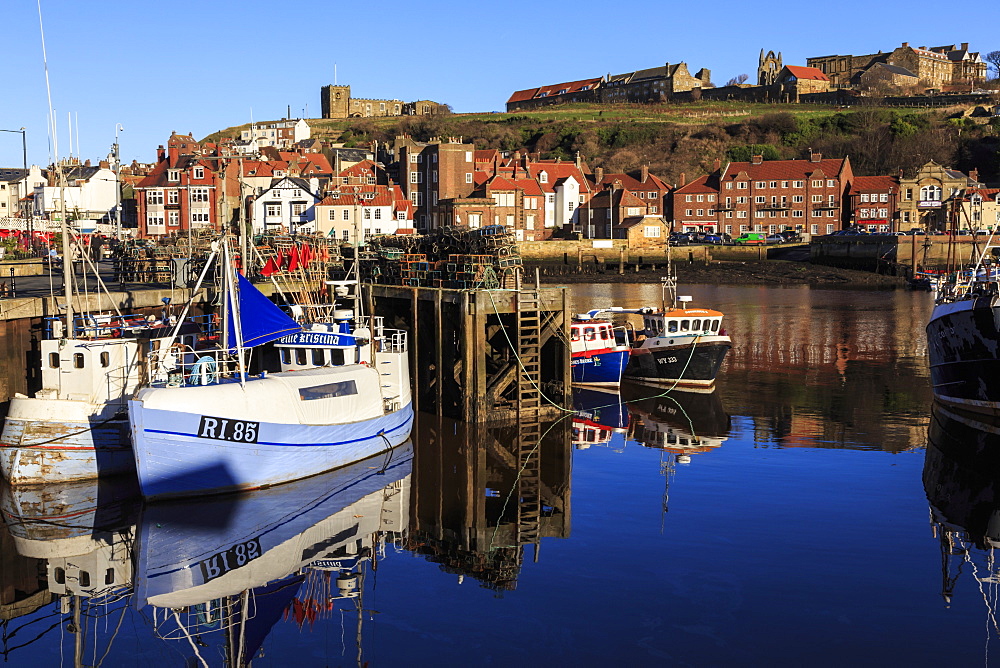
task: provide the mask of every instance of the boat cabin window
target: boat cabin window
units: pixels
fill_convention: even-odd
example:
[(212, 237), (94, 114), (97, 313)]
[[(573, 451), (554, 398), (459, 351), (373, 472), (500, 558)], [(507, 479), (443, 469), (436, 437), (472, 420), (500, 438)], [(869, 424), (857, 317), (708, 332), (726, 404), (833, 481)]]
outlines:
[(151, 341), (151, 350), (154, 351), (158, 351), (160, 348), (161, 341), (159, 339), (155, 339)]
[(680, 321), (680, 329), (683, 333), (690, 330), (690, 321), (686, 319), (684, 319)]
[(676, 333), (678, 330), (678, 320), (670, 320), (667, 324), (667, 331), (670, 333)]
[(91, 585), (89, 572), (81, 570), (79, 573), (79, 582), (82, 587), (88, 587)]
[(701, 329), (701, 321), (700, 319), (696, 319), (692, 321), (692, 325), (691, 327), (693, 331), (700, 331)]
[(115, 572), (113, 568), (107, 568), (105, 576), (105, 584), (108, 585), (114, 584), (115, 580)]
[(300, 400), (304, 401), (324, 399), (358, 394), (355, 380), (347, 380), (338, 382), (325, 384), (318, 386), (299, 388)]
[(85, 361), (83, 353), (74, 353), (73, 358), (74, 368), (81, 369), (85, 367)]
[(303, 347), (302, 349), (295, 349), (296, 355), (296, 364), (301, 365), (307, 365), (307, 356), (306, 351)]
[(596, 339), (596, 333), (595, 328), (591, 327), (584, 328), (584, 339), (588, 341), (592, 341)]
[(324, 366), (326, 363), (325, 357), (324, 350), (320, 348), (316, 348), (312, 350), (313, 365), (318, 366)]
[(58, 567), (54, 569), (53, 578), (57, 584), (65, 584), (65, 573), (64, 568)]
[(334, 348), (329, 350), (330, 358), (330, 365), (340, 366), (345, 364), (345, 354), (343, 349)]
[(608, 328), (606, 327), (601, 327), (600, 330), (600, 338), (603, 340), (607, 340), (609, 337)]
[(291, 364), (291, 353), (290, 349), (286, 348), (280, 348), (280, 355), (281, 363), (286, 365)]
[(664, 324), (663, 320), (657, 320), (653, 322), (655, 322), (658, 333), (662, 335), (664, 332)]
[(100, 363), (102, 367), (107, 368), (110, 364), (110, 355), (108, 351), (103, 351), (100, 355)]
[(720, 326), (720, 322), (718, 319), (714, 319), (710, 321), (710, 327), (711, 331), (716, 332), (719, 330)]
[(580, 329), (577, 327), (571, 327), (571, 341), (580, 341)]
[(59, 368), (60, 364), (60, 360), (58, 352), (54, 352), (49, 354), (49, 364), (50, 368)]

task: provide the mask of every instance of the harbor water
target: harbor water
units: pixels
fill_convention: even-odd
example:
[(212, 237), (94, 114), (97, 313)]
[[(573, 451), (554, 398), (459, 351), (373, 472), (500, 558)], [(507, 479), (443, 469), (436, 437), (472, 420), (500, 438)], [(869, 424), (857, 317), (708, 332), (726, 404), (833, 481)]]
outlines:
[[(990, 551), (1000, 532), (988, 446), (1000, 437), (932, 409), (923, 328), (933, 306), (929, 293), (782, 287), (684, 286), (694, 305), (720, 310), (733, 343), (714, 393), (685, 394), (626, 383), (620, 395), (580, 391), (563, 419), (539, 424), (471, 427), (421, 414), (409, 445), (341, 471), (250, 495), (141, 507), (128, 480), (50, 489), (3, 490), (1, 617), (5, 660), (15, 665), (241, 665), (268, 666), (435, 665), (813, 665), (988, 665), (1000, 658), (1000, 631), (995, 616), (999, 579)], [(659, 306), (660, 285), (604, 284), (573, 286), (573, 308)]]

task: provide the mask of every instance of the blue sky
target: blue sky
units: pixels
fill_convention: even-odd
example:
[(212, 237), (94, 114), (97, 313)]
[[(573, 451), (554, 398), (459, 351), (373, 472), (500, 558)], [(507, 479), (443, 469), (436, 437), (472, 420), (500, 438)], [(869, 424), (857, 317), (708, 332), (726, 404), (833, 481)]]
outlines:
[[(585, 0), (567, 4), (515, 0), (505, 3), (386, 2), (365, 4), (307, 0), (295, 3), (174, 1), (163, 3), (111, 0), (41, 0), (60, 156), (69, 152), (69, 113), (73, 112), (74, 152), (96, 161), (107, 155), (119, 122), (123, 160), (151, 161), (172, 130), (192, 133), (198, 138), (236, 123), (285, 117), (289, 104), (293, 115), (319, 116), (319, 87), (337, 79), (359, 97), (429, 99), (451, 104), (457, 112), (502, 110), (510, 92), (519, 89), (684, 61), (693, 72), (705, 66), (718, 86), (739, 73), (755, 74), (759, 49), (782, 51), (785, 64), (804, 64), (807, 56), (891, 50), (905, 40), (916, 46), (969, 42), (971, 49), (985, 52), (1000, 48), (994, 25), (1000, 10), (977, 9), (963, 19), (944, 21), (939, 2), (883, 3), (845, 0), (834, 5), (777, 0), (766, 5), (742, 2), (690, 3), (636, 2), (626, 5)], [(46, 93), (36, 0), (4, 0), (4, 71), (8, 78), (0, 104), (0, 129), (27, 128), (28, 162), (45, 163), (49, 158)], [(21, 165), (21, 135), (0, 132), (0, 166)]]

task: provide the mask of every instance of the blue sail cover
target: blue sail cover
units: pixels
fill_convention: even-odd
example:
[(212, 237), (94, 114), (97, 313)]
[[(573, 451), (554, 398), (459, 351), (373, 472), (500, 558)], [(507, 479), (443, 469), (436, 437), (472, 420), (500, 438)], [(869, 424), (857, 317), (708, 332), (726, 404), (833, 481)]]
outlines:
[[(255, 347), (290, 334), (301, 331), (301, 326), (274, 304), (261, 292), (257, 289), (241, 274), (237, 273), (237, 282), (236, 289), (244, 347)], [(229, 292), (226, 296), (227, 338), (226, 345), (229, 350), (235, 350), (237, 346), (237, 338), (235, 332), (233, 310), (229, 301)]]

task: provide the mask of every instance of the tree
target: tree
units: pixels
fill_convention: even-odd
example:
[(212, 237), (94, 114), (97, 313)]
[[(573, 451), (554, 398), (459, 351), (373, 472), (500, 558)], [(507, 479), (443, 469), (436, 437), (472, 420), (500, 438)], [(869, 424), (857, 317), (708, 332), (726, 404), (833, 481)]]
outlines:
[(749, 74), (743, 73), (727, 81), (727, 86), (731, 86), (743, 84), (749, 79)]
[(988, 53), (983, 58), (994, 72), (995, 78), (1000, 79), (1000, 50), (995, 50)]

